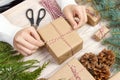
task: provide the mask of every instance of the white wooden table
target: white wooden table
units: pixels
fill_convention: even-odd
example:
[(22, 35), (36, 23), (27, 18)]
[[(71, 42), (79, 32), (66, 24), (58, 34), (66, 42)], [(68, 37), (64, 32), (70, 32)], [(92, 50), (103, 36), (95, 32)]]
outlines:
[[(54, 73), (67, 62), (74, 57), (78, 59), (85, 53), (90, 52), (94, 52), (92, 53), (98, 54), (101, 50), (105, 48), (105, 46), (101, 45), (101, 43), (96, 41), (93, 39), (92, 38), (93, 34), (105, 23), (101, 22), (99, 24), (94, 27), (91, 26), (86, 24), (86, 25), (81, 28), (78, 30), (77, 31), (82, 39), (83, 39), (84, 44), (83, 45), (83, 49), (79, 51), (79, 52), (69, 59), (62, 64), (60, 65), (57, 64), (53, 58), (48, 52), (45, 48), (42, 48), (38, 51), (32, 55), (24, 58), (24, 60), (35, 59), (39, 60), (40, 61), (39, 65), (43, 64), (44, 62), (49, 60), (51, 61), (49, 65), (47, 67), (42, 73), (40, 77), (48, 77)], [(25, 15), (25, 13), (28, 8), (30, 8), (34, 9), (34, 13), (38, 13), (36, 12), (42, 7), (39, 3), (38, 0), (27, 0), (23, 2), (14, 7), (3, 13), (9, 21), (18, 27), (25, 27), (30, 26), (30, 24)], [(47, 14), (43, 21), (40, 24), (40, 26), (44, 25), (48, 23), (53, 20), (52, 19), (51, 16), (50, 16), (47, 11)], [(35, 19), (36, 17), (38, 15), (35, 15)]]

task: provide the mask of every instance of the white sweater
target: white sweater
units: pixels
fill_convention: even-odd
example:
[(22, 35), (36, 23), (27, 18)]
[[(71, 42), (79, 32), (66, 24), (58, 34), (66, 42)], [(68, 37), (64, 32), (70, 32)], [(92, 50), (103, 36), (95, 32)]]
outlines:
[(11, 2), (15, 0), (0, 0), (0, 6), (3, 6), (10, 3)]
[[(12, 45), (13, 47), (13, 40), (16, 33), (20, 30), (22, 29), (18, 27), (12, 27), (15, 26), (11, 24), (4, 16), (0, 14), (0, 41), (3, 41), (8, 43)], [(63, 10), (64, 7), (70, 4), (76, 4), (74, 0), (56, 0), (61, 9)], [(2, 4), (1, 2), (0, 4)], [(11, 0), (11, 1), (12, 1), (13, 0)], [(4, 4), (5, 4), (5, 3), (4, 2)]]

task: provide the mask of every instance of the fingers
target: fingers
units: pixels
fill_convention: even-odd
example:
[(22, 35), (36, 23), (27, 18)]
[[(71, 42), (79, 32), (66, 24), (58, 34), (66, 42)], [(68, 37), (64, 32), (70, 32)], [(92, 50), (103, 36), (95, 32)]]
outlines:
[[(28, 42), (33, 45), (35, 45), (39, 47), (43, 45), (43, 43), (40, 39), (38, 40), (37, 40), (30, 35), (27, 34), (26, 37), (23, 38), (27, 41), (25, 42)], [(23, 43), (23, 45), (24, 45), (24, 44)]]
[[(87, 14), (86, 14), (86, 10), (84, 6), (78, 6), (78, 5), (70, 5), (66, 7), (63, 9), (63, 12), (68, 21), (69, 21), (72, 27), (75, 29), (85, 24), (87, 22)], [(78, 17), (79, 19), (77, 19), (77, 21), (75, 21), (75, 19), (73, 18)], [(79, 21), (78, 21), (79, 20)]]
[(16, 40), (16, 43), (21, 45), (25, 47), (26, 48), (30, 49), (31, 50), (37, 49), (39, 46), (37, 45), (35, 45), (25, 40), (24, 38), (22, 39), (19, 38), (19, 40)]
[(82, 26), (83, 22), (84, 22), (84, 18), (83, 7), (81, 5), (80, 10), (77, 11), (79, 12), (78, 16), (80, 20), (78, 24), (78, 26)]
[(35, 29), (31, 27), (27, 28), (26, 28), (16, 33), (15, 37), (14, 38), (14, 46), (22, 55), (26, 56), (30, 55), (36, 51), (39, 47), (43, 45), (43, 42), (41, 41), (39, 36)]
[(30, 34), (33, 36), (28, 35), (28, 37), (24, 37), (27, 39), (26, 40), (35, 45), (42, 46), (44, 45), (43, 41), (41, 40), (39, 35), (36, 30), (32, 27), (31, 28), (33, 29), (30, 29)]
[[(44, 45), (44, 44), (40, 38), (40, 37), (36, 30), (34, 28), (32, 31), (31, 29), (31, 34), (34, 38), (40, 42), (40, 45)], [(37, 41), (36, 44), (39, 44)]]
[(83, 6), (79, 6), (79, 11), (77, 8), (76, 13), (77, 14), (80, 21), (79, 20), (78, 27), (80, 26), (83, 26), (87, 21), (87, 15), (85, 9), (85, 7)]
[(36, 51), (39, 47), (30, 43), (23, 39), (20, 39), (20, 37), (18, 41), (17, 39), (14, 43), (15, 45), (14, 44), (15, 47), (22, 55), (26, 56), (30, 55)]
[(70, 23), (73, 28), (77, 26), (77, 24), (75, 20), (74, 21), (74, 16), (71, 14), (70, 14), (66, 16), (67, 19)]
[(82, 7), (84, 8), (83, 11), (84, 16), (85, 20), (85, 24), (88, 20), (86, 11), (86, 7)]
[(68, 6), (64, 8), (63, 11), (64, 14), (66, 18), (71, 25), (73, 27), (77, 25), (77, 24), (74, 19), (74, 14), (72, 10), (71, 11), (71, 6)]
[(83, 6), (81, 6), (83, 15), (83, 21), (84, 23), (82, 25), (86, 23), (87, 21), (87, 17), (86, 8)]
[(75, 10), (75, 14), (77, 18), (78, 16), (79, 21), (77, 22), (77, 26), (74, 27), (74, 29), (76, 29), (81, 26), (81, 25), (83, 21), (83, 17), (82, 13), (83, 15), (81, 7), (77, 7), (76, 5)]
[(31, 28), (33, 29), (30, 29), (30, 33), (36, 40), (40, 40), (40, 38), (36, 30), (32, 27)]
[(36, 48), (35, 50), (31, 50), (19, 44), (17, 44), (16, 47), (19, 52), (23, 55), (25, 56), (29, 56), (30, 55), (36, 51)]

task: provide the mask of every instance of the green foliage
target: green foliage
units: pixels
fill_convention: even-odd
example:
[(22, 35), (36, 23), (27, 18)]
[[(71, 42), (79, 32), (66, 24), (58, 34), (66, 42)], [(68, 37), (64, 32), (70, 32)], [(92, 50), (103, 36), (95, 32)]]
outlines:
[[(40, 74), (44, 68), (48, 65), (48, 62), (43, 64), (42, 66), (35, 66), (36, 62), (37, 63), (39, 62), (36, 60), (32, 60), (24, 61), (20, 60), (24, 57), (21, 55), (16, 54), (16, 50), (15, 52), (12, 47), (8, 44), (3, 42), (0, 42), (0, 80), (36, 80), (36, 79)], [(30, 72), (31, 71), (26, 71), (31, 68), (36, 68), (35, 70)]]
[(113, 66), (114, 69), (112, 69), (116, 72), (120, 71), (120, 58), (116, 58), (116, 62)]
[(107, 44), (108, 45), (108, 49), (113, 50), (115, 53), (116, 57), (116, 61), (113, 67), (115, 70), (116, 71), (120, 71), (120, 28), (112, 28), (111, 31), (111, 37), (108, 38), (104, 40), (104, 44)]
[(12, 46), (4, 42), (0, 42), (0, 52), (2, 52), (6, 51), (4, 52), (9, 51), (13, 49)]
[(119, 22), (120, 20), (120, 8), (119, 10), (120, 4), (120, 0), (93, 0), (93, 4), (94, 4), (96, 9), (101, 13), (101, 15), (103, 18), (108, 20), (112, 22), (112, 21), (116, 21)]
[(105, 39), (103, 43), (108, 45), (108, 49), (110, 49), (114, 51), (116, 56), (116, 61), (114, 67), (118, 72), (120, 69), (120, 0), (92, 0), (92, 2), (94, 5), (94, 6), (98, 11), (98, 13), (99, 11), (103, 19), (105, 19), (109, 22), (109, 26), (111, 30), (111, 36), (109, 38)]
[[(110, 37), (104, 40), (103, 39), (103, 44), (108, 46), (108, 49), (113, 50), (115, 53), (116, 57), (116, 61), (114, 66), (114, 70), (115, 68), (117, 72), (118, 71), (120, 70), (120, 0), (93, 0), (90, 2), (94, 5), (91, 5), (98, 10), (97, 11), (101, 14), (102, 18), (108, 21), (110, 23), (106, 26), (110, 26), (109, 27), (111, 31), (110, 30), (111, 35)], [(87, 2), (87, 0), (82, 0), (85, 2)]]

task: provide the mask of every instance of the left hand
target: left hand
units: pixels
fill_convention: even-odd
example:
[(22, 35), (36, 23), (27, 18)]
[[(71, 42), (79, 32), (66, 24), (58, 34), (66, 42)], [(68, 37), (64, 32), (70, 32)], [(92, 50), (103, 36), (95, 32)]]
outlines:
[[(75, 29), (83, 25), (87, 22), (87, 17), (86, 10), (85, 6), (71, 5), (66, 6), (63, 10), (63, 14), (64, 14), (66, 18), (72, 26), (74, 29)], [(75, 18), (76, 16), (79, 20), (79, 22), (77, 22), (76, 23)]]
[(19, 51), (22, 55), (26, 56), (30, 55), (37, 51), (38, 48), (43, 46), (44, 44), (40, 38), (38, 33), (36, 32), (35, 28), (31, 27), (26, 27), (28, 28), (25, 28), (17, 32), (14, 38), (14, 46), (18, 52)]

